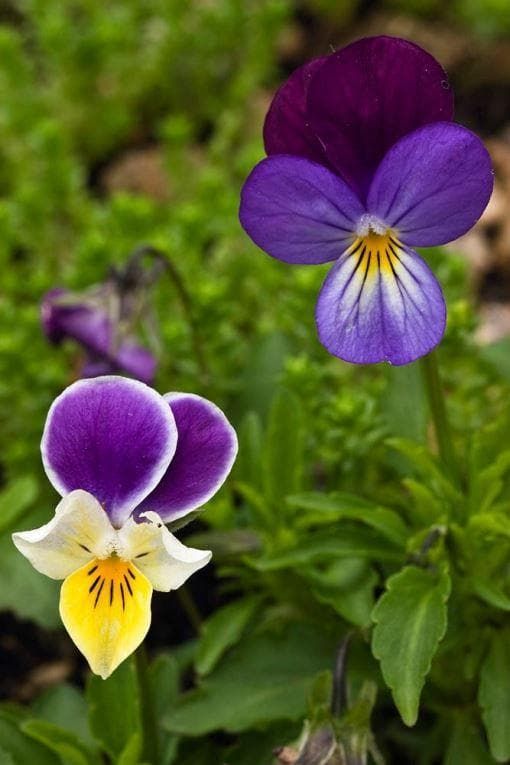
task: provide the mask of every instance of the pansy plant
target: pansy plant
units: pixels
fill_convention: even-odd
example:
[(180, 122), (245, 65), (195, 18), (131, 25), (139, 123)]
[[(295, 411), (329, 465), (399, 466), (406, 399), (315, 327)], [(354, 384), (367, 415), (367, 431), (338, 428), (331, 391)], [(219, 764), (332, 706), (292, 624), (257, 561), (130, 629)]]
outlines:
[(170, 393), (163, 397), (141, 382), (111, 375), (75, 382), (56, 399), (48, 414), (41, 444), (43, 463), (47, 476), (62, 498), (51, 521), (40, 528), (12, 535), (16, 546), (38, 571), (54, 579), (63, 579), (60, 598), (60, 612), (65, 627), (95, 673), (105, 678), (141, 643), (150, 625), (150, 603), (153, 589), (167, 591), (180, 587), (193, 573), (207, 564), (212, 553), (184, 546), (164, 525), (191, 513), (209, 500), (223, 483), (232, 466), (237, 452), (237, 436), (221, 410), (204, 398), (188, 393)]
[(470, 229), (482, 213), (492, 192), (493, 180), (490, 157), (478, 137), (453, 121), (453, 98), (444, 69), (429, 54), (409, 41), (384, 36), (362, 39), (329, 56), (316, 59), (298, 69), (276, 93), (265, 121), (264, 140), (268, 157), (255, 167), (243, 187), (239, 220), (254, 242), (274, 258), (293, 264), (318, 264), (336, 261), (322, 286), (316, 309), (316, 321), (320, 342), (334, 355), (354, 363), (388, 362), (404, 365), (426, 354), (442, 340), (446, 321), (445, 303), (438, 281), (414, 248), (440, 245), (452, 241)]

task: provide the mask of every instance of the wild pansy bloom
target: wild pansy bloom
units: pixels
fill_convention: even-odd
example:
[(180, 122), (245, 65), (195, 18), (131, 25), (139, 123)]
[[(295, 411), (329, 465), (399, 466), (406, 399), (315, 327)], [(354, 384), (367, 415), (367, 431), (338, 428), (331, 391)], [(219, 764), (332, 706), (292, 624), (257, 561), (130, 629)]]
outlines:
[(454, 100), (444, 71), (435, 59), (415, 44), (397, 38), (375, 37), (360, 40), (331, 55), (311, 61), (296, 71), (276, 93), (265, 121), (264, 140), (268, 157), (255, 167), (243, 187), (240, 210), (241, 223), (254, 242), (273, 257), (292, 264), (317, 264), (336, 260), (321, 289), (315, 313), (319, 339), (329, 352), (349, 362), (406, 364), (429, 352), (443, 338), (446, 310), (441, 288), (428, 266), (412, 248), (445, 244), (469, 230), (483, 212), (492, 191), (493, 179), (489, 155), (480, 140), (468, 130), (452, 122)]
[(150, 625), (150, 603), (153, 589), (167, 591), (180, 587), (190, 575), (207, 564), (212, 553), (183, 546), (165, 526), (199, 508), (217, 492), (231, 469), (237, 452), (237, 435), (220, 409), (204, 398), (189, 393), (172, 393), (162, 396), (140, 382), (121, 377), (109, 376), (75, 382), (54, 401), (47, 418), (41, 444), (43, 464), (48, 477), (62, 498), (51, 521), (40, 528), (12, 535), (16, 546), (38, 571), (54, 579), (64, 579), (60, 599), (60, 612), (65, 627), (95, 673), (105, 678), (141, 643)]
[(86, 360), (81, 371), (81, 377), (94, 377), (106, 374), (124, 372), (148, 384), (153, 381), (157, 364), (155, 357), (149, 350), (128, 337), (119, 341), (116, 336), (117, 328), (112, 316), (107, 311), (110, 295), (109, 288), (105, 286), (88, 294), (78, 295), (62, 288), (54, 288), (44, 295), (41, 304), (41, 320), (44, 331), (49, 341), (57, 345), (67, 339), (71, 339), (78, 343), (86, 352)]

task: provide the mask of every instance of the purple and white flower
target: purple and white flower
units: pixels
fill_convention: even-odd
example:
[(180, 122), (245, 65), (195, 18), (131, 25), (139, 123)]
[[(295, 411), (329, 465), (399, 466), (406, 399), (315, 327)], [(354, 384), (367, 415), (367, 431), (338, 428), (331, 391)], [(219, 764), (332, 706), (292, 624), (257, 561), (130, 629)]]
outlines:
[(41, 445), (43, 463), (47, 476), (62, 498), (51, 521), (40, 528), (12, 535), (16, 546), (38, 571), (52, 578), (63, 579), (59, 608), (64, 626), (95, 672), (105, 678), (141, 643), (150, 625), (150, 604), (153, 589), (168, 591), (180, 587), (189, 576), (209, 562), (212, 553), (183, 546), (164, 525), (200, 508), (218, 491), (230, 471), (237, 453), (237, 436), (222, 411), (208, 400), (189, 393), (172, 393), (162, 396), (140, 382), (113, 375), (75, 382), (55, 400), (48, 414)]
[(444, 69), (429, 54), (409, 41), (384, 36), (363, 39), (329, 56), (313, 60), (296, 71), (276, 94), (266, 117), (264, 137), (268, 157), (255, 167), (241, 191), (240, 221), (254, 242), (271, 256), (292, 264), (316, 264), (337, 261), (322, 284), (315, 315), (320, 340), (330, 353), (352, 363), (372, 363), (386, 360), (396, 365), (409, 363), (433, 349), (445, 333), (446, 309), (442, 291), (433, 273), (413, 248), (442, 245), (468, 232), (483, 211), (492, 192), (493, 180), (490, 157), (478, 137), (453, 121), (453, 98)]

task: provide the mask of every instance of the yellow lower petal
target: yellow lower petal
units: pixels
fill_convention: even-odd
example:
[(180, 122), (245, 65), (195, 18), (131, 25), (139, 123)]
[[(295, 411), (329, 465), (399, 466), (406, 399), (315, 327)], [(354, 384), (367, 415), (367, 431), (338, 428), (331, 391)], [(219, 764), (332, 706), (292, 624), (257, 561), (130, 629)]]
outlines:
[(152, 587), (147, 578), (132, 564), (113, 556), (107, 559), (90, 562), (66, 578), (61, 588), (60, 605), (61, 618), (72, 639), (86, 658), (94, 673), (106, 678), (116, 669), (118, 665), (134, 651), (143, 640), (149, 628), (151, 616), (150, 610)]

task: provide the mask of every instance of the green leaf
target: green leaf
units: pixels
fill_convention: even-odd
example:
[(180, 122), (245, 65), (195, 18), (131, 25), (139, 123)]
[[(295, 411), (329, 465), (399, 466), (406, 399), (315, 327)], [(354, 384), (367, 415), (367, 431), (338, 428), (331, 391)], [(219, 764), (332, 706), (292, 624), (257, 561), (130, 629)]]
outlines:
[(3, 747), (0, 747), (0, 765), (16, 765), (16, 764), (11, 754), (6, 751)]
[(126, 744), (135, 733), (141, 733), (141, 723), (139, 689), (133, 657), (122, 663), (116, 671), (106, 680), (94, 675), (89, 676), (86, 694), (89, 707), (89, 724), (95, 738), (106, 752), (115, 760), (124, 750)]
[(345, 558), (340, 561), (336, 561), (318, 571), (306, 571), (306, 576), (313, 584), (313, 594), (320, 601), (333, 607), (335, 611), (352, 624), (362, 627), (369, 625), (374, 604), (374, 588), (378, 578), (366, 561), (354, 558), (353, 559)]
[(300, 490), (303, 470), (304, 429), (300, 402), (291, 392), (281, 390), (275, 397), (270, 410), (265, 446), (263, 454), (263, 474), (265, 495), (268, 503), (279, 509), (283, 500), (287, 495), (295, 493)]
[(256, 596), (244, 598), (229, 604), (214, 613), (203, 626), (203, 631), (199, 642), (195, 668), (199, 674), (204, 675), (210, 673), (226, 650), (238, 642), (246, 626), (261, 603), (261, 597)]
[(392, 510), (375, 506), (366, 500), (346, 493), (338, 492), (327, 494), (316, 492), (308, 492), (287, 497), (286, 501), (293, 507), (302, 510), (308, 511), (308, 513), (300, 514), (297, 520), (297, 525), (301, 526), (316, 522), (330, 523), (334, 520), (348, 519), (357, 521), (378, 531), (383, 536), (395, 544), (404, 546), (409, 533), (406, 525), (398, 514)]
[(9, 483), (7, 487), (0, 492), (0, 534), (13, 528), (14, 525), (20, 518), (29, 506), (33, 504), (38, 494), (38, 485), (36, 479), (31, 475), (26, 475), (15, 480)]
[(226, 655), (216, 669), (204, 679), (197, 690), (185, 694), (176, 709), (167, 716), (166, 724), (171, 731), (188, 736), (202, 736), (212, 731), (220, 729), (232, 732), (238, 732), (279, 720), (298, 720), (304, 716), (306, 709), (306, 700), (316, 673), (331, 667), (338, 637), (330, 638), (322, 631), (299, 625), (287, 624), (283, 634), (266, 633), (250, 635)]
[[(11, 609), (21, 617), (31, 619), (48, 628), (54, 628), (61, 624), (58, 612), (58, 595), (60, 583), (50, 579), (36, 571), (27, 560), (15, 547), (9, 535), (0, 539), (0, 581), (9, 582), (9, 586), (0, 587), (0, 609)], [(38, 524), (27, 523), (28, 529)]]
[(116, 761), (117, 765), (140, 765), (140, 758), (142, 747), (142, 735), (140, 731), (136, 731), (128, 739), (122, 751)]
[(503, 592), (501, 590), (498, 585), (491, 580), (484, 579), (480, 577), (474, 577), (470, 579), (473, 590), (479, 598), (493, 607), (506, 611), (510, 611), (510, 597)]
[(467, 714), (457, 714), (453, 725), (452, 732), (443, 765), (493, 765), (494, 761), (487, 750), (485, 746), (480, 728), (472, 718)]
[(420, 695), (434, 655), (440, 641), (445, 634), (447, 623), (447, 610), (446, 606), (450, 591), (450, 580), (448, 574), (444, 571), (437, 575), (430, 571), (412, 566), (408, 566), (387, 581), (387, 589), (376, 605), (373, 612), (374, 629), (372, 643), (373, 654), (380, 662), (383, 676), (392, 693), (396, 705), (405, 723), (411, 727), (417, 720)]
[(160, 654), (152, 663), (149, 670), (149, 676), (150, 690), (156, 718), (159, 724), (159, 765), (170, 765), (173, 761), (177, 750), (178, 738), (162, 728), (161, 724), (165, 715), (175, 707), (179, 694), (179, 666), (174, 654)]
[(392, 434), (419, 442), (424, 442), (428, 415), (427, 404), (421, 372), (418, 364), (411, 364), (404, 366), (388, 366), (386, 370), (388, 381), (384, 402), (383, 415)]
[(60, 760), (55, 754), (42, 745), (25, 734), (20, 728), (23, 721), (23, 716), (19, 716), (12, 714), (10, 710), (4, 709), (0, 709), (0, 740), (3, 750), (10, 755), (16, 765), (25, 765), (33, 763), (39, 765), (61, 765)]
[(87, 704), (81, 692), (73, 686), (66, 684), (62, 684), (48, 689), (37, 698), (32, 705), (32, 711), (33, 715), (70, 731), (88, 743), (93, 745), (93, 740), (87, 720)]
[(262, 557), (253, 561), (252, 566), (261, 571), (272, 571), (304, 565), (329, 558), (334, 559), (360, 557), (379, 561), (403, 563), (403, 552), (392, 544), (370, 529), (359, 526), (345, 524), (339, 529), (311, 533), (301, 540), (298, 547), (270, 556)]
[(72, 732), (54, 724), (43, 720), (30, 719), (22, 724), (21, 729), (32, 738), (39, 742), (58, 755), (64, 765), (101, 765), (101, 759), (78, 737)]
[(482, 716), (487, 732), (491, 753), (497, 762), (506, 762), (510, 757), (510, 728), (508, 724), (510, 713), (510, 629), (497, 631), (493, 634), (489, 650), (482, 666), (481, 673), (478, 699), (482, 712)]
[(263, 434), (261, 420), (257, 413), (249, 410), (243, 418), (238, 429), (239, 445), (239, 454), (235, 464), (234, 473), (236, 480), (256, 488), (260, 488), (261, 476), (261, 461), (263, 438)]

